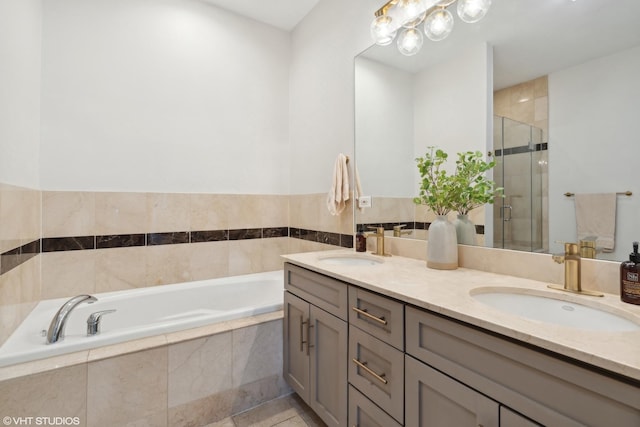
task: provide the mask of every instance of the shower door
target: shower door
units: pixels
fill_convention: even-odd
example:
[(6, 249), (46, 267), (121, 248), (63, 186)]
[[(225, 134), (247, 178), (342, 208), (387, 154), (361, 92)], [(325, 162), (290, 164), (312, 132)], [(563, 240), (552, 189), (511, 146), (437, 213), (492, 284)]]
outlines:
[(543, 204), (546, 199), (544, 195), (546, 188), (547, 144), (543, 142), (542, 130), (510, 119), (496, 116), (494, 120), (494, 152), (496, 163), (494, 178), (498, 186), (504, 188), (504, 197), (496, 197), (494, 211), (494, 247), (517, 250), (543, 252), (546, 244), (543, 237)]

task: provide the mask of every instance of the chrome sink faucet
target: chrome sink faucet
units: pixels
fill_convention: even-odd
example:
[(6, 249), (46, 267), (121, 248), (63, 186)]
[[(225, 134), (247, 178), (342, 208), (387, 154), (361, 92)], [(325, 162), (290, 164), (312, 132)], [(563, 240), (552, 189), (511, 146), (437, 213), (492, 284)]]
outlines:
[(552, 255), (552, 259), (557, 263), (564, 264), (564, 286), (554, 285), (547, 285), (550, 288), (579, 294), (602, 297), (603, 293), (587, 290), (583, 290), (581, 284), (581, 259), (579, 245), (575, 243), (565, 243), (564, 246), (565, 250), (564, 254), (556, 254)]
[(90, 295), (78, 295), (65, 302), (53, 317), (47, 332), (46, 340), (47, 344), (52, 344), (64, 339), (64, 333), (67, 321), (71, 313), (76, 306), (84, 302), (93, 303), (98, 299)]

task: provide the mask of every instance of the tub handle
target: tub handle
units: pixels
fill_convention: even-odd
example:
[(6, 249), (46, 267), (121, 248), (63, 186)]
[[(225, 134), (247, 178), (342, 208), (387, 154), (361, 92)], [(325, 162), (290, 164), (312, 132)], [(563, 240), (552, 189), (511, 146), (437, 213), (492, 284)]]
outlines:
[(87, 319), (87, 336), (94, 336), (100, 333), (100, 321), (103, 315), (113, 313), (117, 311), (116, 309), (112, 309), (106, 310), (91, 313)]

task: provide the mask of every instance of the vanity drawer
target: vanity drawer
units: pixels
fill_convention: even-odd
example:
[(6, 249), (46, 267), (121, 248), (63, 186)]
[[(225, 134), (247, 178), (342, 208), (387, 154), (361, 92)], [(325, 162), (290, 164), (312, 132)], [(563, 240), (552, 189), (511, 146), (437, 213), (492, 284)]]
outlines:
[(342, 282), (334, 279), (285, 262), (285, 288), (306, 301), (326, 311), (343, 320), (348, 321), (348, 285)]
[(400, 350), (404, 350), (404, 304), (386, 297), (369, 292), (354, 286), (349, 286), (349, 322), (354, 325), (363, 330)]
[(386, 412), (402, 424), (404, 420), (404, 354), (395, 348), (351, 325), (349, 331), (349, 361), (348, 374), (349, 382)]
[(349, 385), (349, 426), (358, 427), (402, 427), (395, 420), (373, 403), (366, 397), (351, 385)]

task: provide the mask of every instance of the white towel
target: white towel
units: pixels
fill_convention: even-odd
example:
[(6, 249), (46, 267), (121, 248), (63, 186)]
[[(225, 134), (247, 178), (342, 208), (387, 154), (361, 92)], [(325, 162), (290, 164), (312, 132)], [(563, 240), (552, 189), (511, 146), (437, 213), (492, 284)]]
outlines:
[(596, 248), (600, 249), (604, 252), (612, 252), (615, 246), (616, 205), (617, 199), (616, 193), (597, 193), (593, 194), (575, 194), (575, 204), (577, 233), (578, 241), (592, 235), (596, 237)]
[[(355, 185), (355, 189), (354, 200), (358, 201), (359, 199), (363, 194), (361, 183), (358, 170), (357, 165), (354, 165)], [(359, 211), (363, 210), (364, 209), (359, 206), (358, 207)]]
[(347, 163), (348, 159), (344, 154), (340, 153), (335, 161), (331, 189), (328, 194), (327, 201), (327, 206), (330, 213), (335, 216), (340, 214), (346, 208), (346, 203), (349, 199), (349, 176)]

